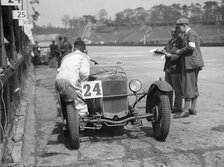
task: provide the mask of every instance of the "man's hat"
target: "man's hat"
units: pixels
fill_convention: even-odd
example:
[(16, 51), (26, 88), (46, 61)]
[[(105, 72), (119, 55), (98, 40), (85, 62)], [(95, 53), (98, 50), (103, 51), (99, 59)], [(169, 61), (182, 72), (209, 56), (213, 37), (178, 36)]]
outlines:
[(188, 24), (187, 25), (189, 24), (189, 20), (186, 18), (181, 18), (176, 21), (176, 25)]

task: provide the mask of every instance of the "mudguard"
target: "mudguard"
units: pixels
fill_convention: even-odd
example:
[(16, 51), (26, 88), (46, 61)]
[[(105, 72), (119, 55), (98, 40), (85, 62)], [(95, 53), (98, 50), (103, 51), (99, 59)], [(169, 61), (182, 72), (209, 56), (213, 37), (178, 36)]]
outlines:
[(171, 109), (173, 106), (173, 89), (169, 83), (165, 81), (159, 80), (157, 81), (155, 81), (150, 87), (148, 91), (148, 93), (146, 103), (146, 110), (148, 110), (150, 103), (151, 105), (151, 100), (153, 96), (157, 89), (158, 90), (159, 90), (163, 92), (167, 92), (166, 93), (169, 97)]
[(60, 92), (61, 99), (65, 102), (70, 102), (74, 101), (77, 97), (77, 94), (74, 88), (73, 88), (69, 85), (67, 84), (64, 89)]
[(150, 91), (152, 87), (152, 90), (155, 86), (156, 87), (161, 91), (170, 92), (168, 91), (173, 91), (173, 89), (169, 83), (165, 81), (157, 80), (159, 81), (155, 81), (151, 86), (149, 89)]

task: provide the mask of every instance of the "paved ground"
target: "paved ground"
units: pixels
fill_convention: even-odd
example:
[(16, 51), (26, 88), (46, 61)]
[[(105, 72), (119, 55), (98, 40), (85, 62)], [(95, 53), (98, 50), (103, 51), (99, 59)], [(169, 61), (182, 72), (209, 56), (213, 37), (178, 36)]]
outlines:
[[(81, 146), (79, 150), (74, 150), (70, 148), (66, 134), (63, 134), (63, 126), (61, 118), (58, 114), (58, 110), (55, 98), (54, 86), (54, 82), (56, 70), (47, 66), (42, 66), (29, 73), (31, 73), (23, 93), (23, 98), (20, 111), (25, 113), (25, 119), (20, 119), (25, 121), (25, 127), (23, 132), (22, 129), (23, 124), (19, 122), (15, 138), (18, 139), (22, 136), (23, 140), (16, 143), (13, 148), (13, 156), (18, 165), (23, 166), (78, 166), (83, 167), (87, 166), (96, 167), (132, 167), (152, 167), (156, 166), (165, 167), (203, 167), (217, 167), (224, 166), (224, 119), (223, 115), (224, 105), (223, 97), (224, 79), (223, 74), (215, 72), (218, 67), (221, 71), (224, 68), (222, 62), (215, 67), (212, 61), (207, 63), (208, 68), (203, 71), (200, 75), (200, 89), (201, 93), (198, 105), (198, 115), (183, 119), (171, 120), (171, 126), (169, 135), (165, 142), (159, 142), (154, 139), (151, 124), (146, 124), (141, 128), (133, 127), (129, 125), (122, 129), (110, 129), (94, 132), (87, 132), (81, 136)], [(143, 107), (140, 104), (139, 108)]]

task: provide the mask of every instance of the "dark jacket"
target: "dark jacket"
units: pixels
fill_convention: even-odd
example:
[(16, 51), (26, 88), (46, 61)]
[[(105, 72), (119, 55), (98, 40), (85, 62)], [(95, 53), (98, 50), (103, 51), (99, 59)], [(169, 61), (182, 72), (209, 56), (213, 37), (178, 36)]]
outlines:
[[(204, 66), (204, 62), (202, 56), (200, 48), (200, 40), (198, 35), (194, 30), (190, 29), (186, 34), (185, 32), (184, 39), (184, 46), (180, 51), (178, 54), (182, 57), (184, 57), (184, 65), (186, 70), (200, 68)], [(195, 48), (189, 46), (189, 42), (194, 42), (195, 44)]]
[(59, 55), (58, 46), (56, 44), (52, 44), (48, 47), (50, 47), (50, 53), (51, 57), (57, 56), (56, 57)]
[(67, 41), (65, 42), (63, 42), (61, 46), (61, 50), (62, 56), (64, 56), (70, 53), (71, 53), (72, 49), (72, 45)]
[[(176, 56), (176, 59), (174, 60), (170, 58), (167, 58), (164, 65), (164, 71), (172, 73), (180, 73), (181, 71), (181, 57)], [(175, 51), (182, 48), (183, 46), (183, 40), (181, 36), (179, 36), (175, 39), (171, 39), (168, 43), (165, 48), (166, 52), (173, 54), (175, 54)]]

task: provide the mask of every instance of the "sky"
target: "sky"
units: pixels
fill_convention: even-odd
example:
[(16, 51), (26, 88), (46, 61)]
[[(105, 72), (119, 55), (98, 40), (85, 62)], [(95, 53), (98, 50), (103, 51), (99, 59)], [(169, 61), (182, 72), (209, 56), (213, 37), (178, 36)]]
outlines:
[[(128, 8), (133, 9), (140, 7), (142, 7), (147, 10), (153, 7), (153, 6), (162, 4), (166, 5), (170, 5), (174, 3), (179, 3), (182, 5), (187, 4), (185, 5), (189, 5), (192, 3), (199, 3), (203, 5), (205, 4), (203, 3), (210, 0), (154, 0), (39, 0), (40, 3), (34, 5), (35, 9), (40, 13), (40, 15), (36, 24), (40, 26), (45, 25), (47, 26), (50, 23), (52, 26), (61, 27), (63, 26), (61, 20), (62, 17), (66, 14), (68, 14), (71, 18), (76, 17), (80, 17), (84, 15), (92, 15), (96, 16), (100, 9), (104, 9), (108, 12), (109, 18), (110, 16), (113, 20), (115, 16), (115, 14)], [(218, 2), (221, 0), (214, 0)]]

